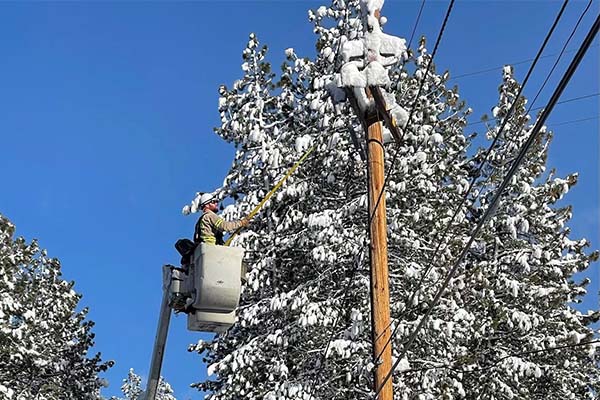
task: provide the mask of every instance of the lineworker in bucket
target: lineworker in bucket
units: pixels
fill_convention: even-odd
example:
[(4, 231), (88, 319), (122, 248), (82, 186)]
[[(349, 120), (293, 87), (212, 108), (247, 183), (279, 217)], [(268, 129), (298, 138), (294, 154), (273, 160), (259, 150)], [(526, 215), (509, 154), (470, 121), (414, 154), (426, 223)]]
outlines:
[(223, 236), (225, 232), (232, 232), (242, 227), (246, 227), (250, 221), (246, 218), (233, 222), (226, 221), (215, 213), (218, 211), (218, 200), (210, 193), (205, 193), (200, 196), (199, 204), (203, 213), (198, 220), (195, 227), (194, 240), (195, 244), (203, 243), (220, 245), (224, 244)]

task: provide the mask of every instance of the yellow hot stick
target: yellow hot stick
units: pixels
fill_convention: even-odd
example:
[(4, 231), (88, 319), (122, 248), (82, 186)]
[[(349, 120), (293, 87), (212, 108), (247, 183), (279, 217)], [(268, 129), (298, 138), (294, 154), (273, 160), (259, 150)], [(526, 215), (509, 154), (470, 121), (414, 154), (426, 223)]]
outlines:
[[(283, 184), (292, 174), (297, 168), (309, 155), (315, 148), (316, 145), (314, 145), (308, 149), (298, 161), (290, 168), (286, 174), (270, 191), (256, 207), (251, 211), (247, 217), (249, 220), (253, 218), (269, 199)], [(242, 227), (236, 230), (227, 240), (224, 245), (229, 246), (234, 237), (244, 228)]]

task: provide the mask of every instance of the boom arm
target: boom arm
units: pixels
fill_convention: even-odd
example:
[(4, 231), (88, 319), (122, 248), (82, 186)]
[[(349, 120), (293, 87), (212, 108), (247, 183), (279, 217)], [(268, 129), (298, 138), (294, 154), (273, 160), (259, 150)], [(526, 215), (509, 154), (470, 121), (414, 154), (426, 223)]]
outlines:
[(159, 318), (153, 351), (148, 379), (147, 388), (145, 395), (144, 400), (155, 400), (156, 393), (157, 391), (166, 343), (171, 313), (171, 309), (169, 305), (169, 291), (171, 282), (172, 266), (166, 265), (163, 268), (163, 297), (160, 310)]

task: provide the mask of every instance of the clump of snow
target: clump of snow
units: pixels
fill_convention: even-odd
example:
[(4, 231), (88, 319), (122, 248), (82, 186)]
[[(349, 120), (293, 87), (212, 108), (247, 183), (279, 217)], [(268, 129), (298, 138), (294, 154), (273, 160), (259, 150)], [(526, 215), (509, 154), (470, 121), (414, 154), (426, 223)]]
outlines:
[(414, 157), (416, 162), (419, 163), (424, 163), (427, 159), (427, 155), (425, 152), (421, 151), (420, 151), (416, 153)]
[(329, 210), (325, 210), (327, 211), (317, 214), (313, 214), (308, 217), (308, 227), (329, 227), (333, 221), (333, 211)]
[(347, 63), (352, 62), (358, 66), (362, 66), (364, 54), (365, 48), (363, 42), (358, 40), (352, 40), (344, 42), (342, 46), (341, 52), (343, 60)]
[(436, 132), (437, 133), (432, 134), (429, 139), (430, 142), (435, 145), (439, 145), (439, 144), (443, 143), (443, 139), (442, 135)]
[(1, 384), (0, 385), (0, 393), (2, 393), (8, 399), (12, 399), (14, 395), (14, 391), (11, 389)]
[(321, 18), (325, 17), (327, 14), (327, 7), (323, 6), (320, 6), (317, 10), (317, 15)]
[(407, 358), (405, 357), (403, 357), (398, 364), (396, 370), (400, 372), (405, 371), (410, 369), (410, 364)]
[(303, 135), (305, 136), (298, 137), (295, 142), (295, 148), (296, 152), (301, 153), (306, 151), (312, 144), (312, 137), (309, 135)]
[(351, 87), (365, 88), (367, 85), (367, 79), (361, 71), (359, 71), (358, 66), (352, 63), (348, 63), (343, 65), (340, 73), (342, 86)]
[(365, 69), (365, 73), (366, 77), (367, 85), (372, 86), (386, 86), (391, 83), (387, 71), (382, 64), (376, 61), (374, 61), (369, 63)]

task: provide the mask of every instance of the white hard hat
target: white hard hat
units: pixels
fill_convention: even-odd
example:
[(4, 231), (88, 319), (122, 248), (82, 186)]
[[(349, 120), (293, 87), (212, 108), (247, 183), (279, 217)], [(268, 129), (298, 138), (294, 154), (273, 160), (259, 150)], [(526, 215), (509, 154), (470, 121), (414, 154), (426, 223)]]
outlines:
[(207, 204), (214, 200), (215, 200), (214, 195), (211, 193), (203, 193), (200, 197), (199, 203), (200, 207), (202, 207)]

